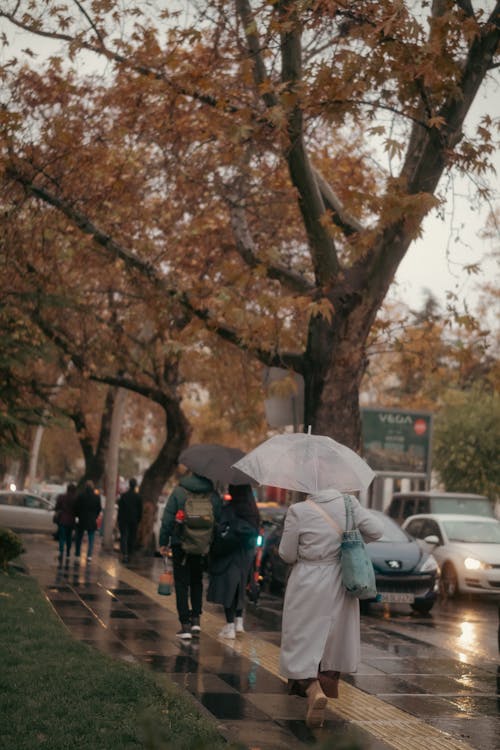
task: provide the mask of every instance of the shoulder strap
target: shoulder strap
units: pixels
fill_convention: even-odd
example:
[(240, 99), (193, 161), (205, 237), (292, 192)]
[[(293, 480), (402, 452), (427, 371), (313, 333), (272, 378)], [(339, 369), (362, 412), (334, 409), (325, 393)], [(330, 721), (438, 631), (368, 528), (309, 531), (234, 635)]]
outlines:
[(324, 517), (327, 521), (337, 532), (340, 536), (344, 533), (340, 526), (325, 510), (312, 500), (309, 498), (305, 501), (308, 503), (319, 513)]
[(346, 513), (346, 530), (349, 530), (349, 514), (351, 519), (351, 530), (354, 530), (356, 528), (354, 518), (354, 514), (350, 495), (346, 494), (343, 494), (344, 502)]

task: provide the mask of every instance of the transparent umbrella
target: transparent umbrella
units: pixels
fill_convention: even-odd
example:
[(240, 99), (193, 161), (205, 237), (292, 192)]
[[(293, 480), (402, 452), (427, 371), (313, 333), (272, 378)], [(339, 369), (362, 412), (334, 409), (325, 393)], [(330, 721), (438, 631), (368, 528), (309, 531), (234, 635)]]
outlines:
[(287, 433), (270, 438), (248, 453), (234, 464), (234, 467), (244, 472), (261, 484), (314, 494), (323, 490), (334, 488), (340, 491), (366, 490), (375, 477), (375, 473), (361, 457), (348, 447), (326, 436), (298, 433)]

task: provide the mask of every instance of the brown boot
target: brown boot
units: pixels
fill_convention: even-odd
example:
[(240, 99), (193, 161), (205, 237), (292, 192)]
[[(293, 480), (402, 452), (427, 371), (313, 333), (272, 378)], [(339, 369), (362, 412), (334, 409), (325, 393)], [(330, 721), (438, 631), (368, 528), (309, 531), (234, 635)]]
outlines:
[(307, 696), (307, 709), (305, 722), (308, 727), (313, 728), (322, 726), (324, 719), (324, 713), (328, 700), (322, 689), (318, 680), (313, 680), (306, 690)]
[(310, 684), (315, 681), (314, 678), (308, 678), (304, 679), (288, 679), (288, 695), (296, 695), (302, 697), (307, 697), (307, 693), (306, 691)]
[(340, 672), (328, 670), (318, 672), (318, 679), (320, 683), (322, 689), (326, 696), (330, 698), (338, 698), (338, 683)]

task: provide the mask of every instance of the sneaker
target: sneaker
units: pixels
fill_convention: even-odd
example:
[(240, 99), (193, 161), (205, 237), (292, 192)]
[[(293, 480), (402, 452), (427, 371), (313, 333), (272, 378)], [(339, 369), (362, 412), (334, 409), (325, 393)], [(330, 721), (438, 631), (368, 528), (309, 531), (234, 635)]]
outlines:
[(192, 617), (191, 624), (191, 631), (193, 636), (195, 636), (199, 635), (201, 630), (200, 623), (200, 618), (198, 617)]
[(181, 624), (181, 629), (177, 632), (176, 636), (184, 640), (188, 640), (192, 639), (191, 629), (191, 625), (189, 624)]
[(245, 631), (243, 624), (243, 618), (241, 617), (236, 617), (235, 620), (235, 629), (236, 633), (244, 633)]
[(234, 623), (227, 623), (219, 633), (219, 637), (230, 639), (235, 639), (236, 636), (235, 625)]

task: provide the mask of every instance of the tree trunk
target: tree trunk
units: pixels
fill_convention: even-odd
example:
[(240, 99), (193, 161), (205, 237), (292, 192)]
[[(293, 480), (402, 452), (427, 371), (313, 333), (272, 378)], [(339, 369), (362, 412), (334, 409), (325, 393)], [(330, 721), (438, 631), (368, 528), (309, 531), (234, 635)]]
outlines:
[(166, 418), (166, 438), (155, 460), (148, 468), (144, 474), (140, 490), (143, 501), (143, 516), (138, 531), (138, 544), (146, 553), (153, 552), (153, 537), (152, 533), (156, 512), (159, 497), (165, 484), (177, 466), (179, 454), (187, 446), (191, 431), (191, 427), (180, 406), (180, 400), (166, 399), (162, 405), (165, 410)]
[(113, 546), (114, 513), (116, 502), (119, 458), (120, 436), (125, 406), (127, 392), (124, 389), (118, 388), (115, 395), (113, 412), (110, 433), (108, 455), (106, 463), (105, 484), (106, 504), (103, 521), (103, 544), (105, 549), (111, 550)]
[(361, 448), (361, 420), (359, 402), (360, 385), (366, 368), (366, 343), (377, 307), (371, 298), (350, 309), (339, 305), (331, 325), (326, 320), (316, 318), (311, 324), (306, 360), (305, 381), (305, 426), (311, 425), (313, 432), (329, 436), (357, 451)]

